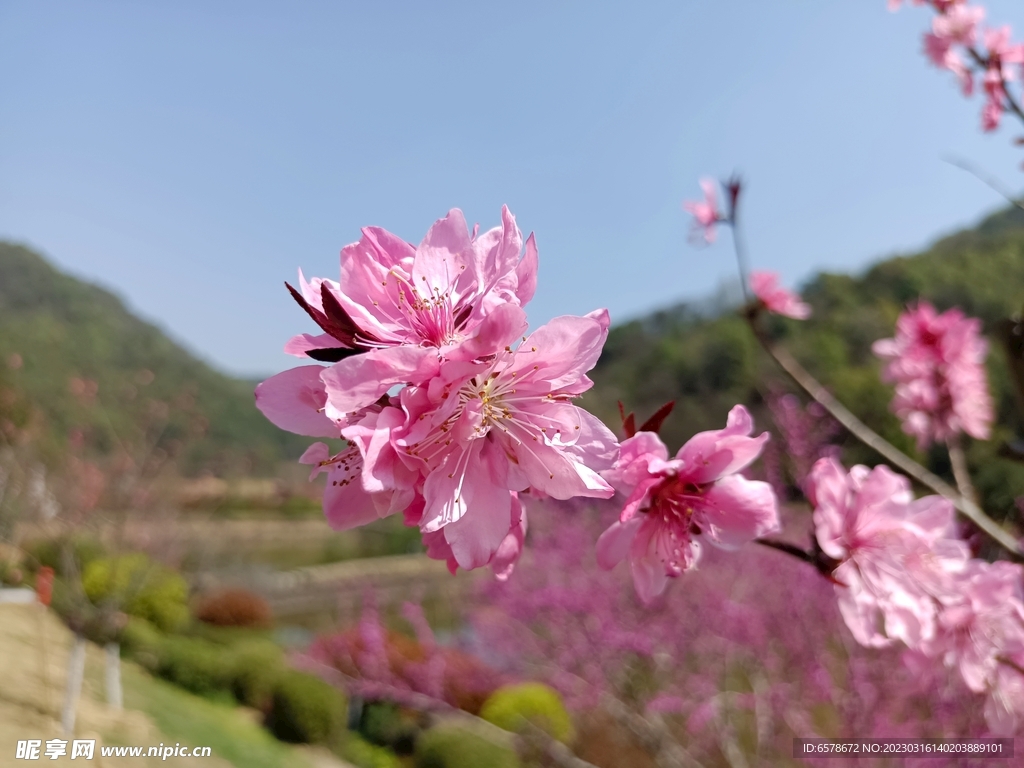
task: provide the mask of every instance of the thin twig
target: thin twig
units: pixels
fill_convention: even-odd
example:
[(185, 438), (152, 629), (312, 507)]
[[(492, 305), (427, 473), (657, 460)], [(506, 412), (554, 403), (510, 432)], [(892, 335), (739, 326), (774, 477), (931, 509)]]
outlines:
[(810, 564), (814, 564), (814, 559), (812, 554), (791, 543), (774, 540), (760, 538), (754, 540), (755, 543), (790, 555), (802, 561)]
[(810, 551), (805, 550), (800, 547), (790, 543), (776, 540), (760, 538), (754, 540), (754, 543), (785, 553), (811, 565), (827, 580), (839, 586), (848, 586), (832, 575), (842, 562), (825, 554), (816, 539), (812, 538), (812, 545)]
[(729, 215), (727, 222), (730, 226), (733, 242), (734, 249), (736, 253), (740, 275), (740, 282), (745, 302), (749, 303), (751, 300), (750, 290), (748, 285), (749, 270), (749, 266), (746, 254), (746, 250), (741, 231), (737, 224), (738, 220), (738, 206), (734, 205)]
[(991, 189), (1003, 197), (1011, 204), (1019, 209), (1024, 210), (1024, 204), (1013, 196), (995, 177), (983, 171), (967, 160), (954, 156), (943, 158), (947, 163), (963, 170), (972, 175)]

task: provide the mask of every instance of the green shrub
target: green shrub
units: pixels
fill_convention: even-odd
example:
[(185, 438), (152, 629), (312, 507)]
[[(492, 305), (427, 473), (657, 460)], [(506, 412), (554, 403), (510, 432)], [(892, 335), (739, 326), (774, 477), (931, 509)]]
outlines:
[(160, 676), (179, 686), (199, 695), (212, 697), (229, 693), (231, 688), (231, 673), (230, 652), (225, 648), (201, 639), (177, 636), (167, 636), (160, 642), (156, 672)]
[(30, 557), (28, 561), (33, 567), (46, 566), (53, 568), (58, 575), (67, 576), (66, 570), (65, 549), (69, 547), (76, 568), (79, 572), (85, 568), (92, 562), (101, 558), (105, 555), (104, 547), (97, 539), (87, 536), (77, 536), (69, 537), (59, 537), (39, 540), (31, 543), (27, 547)]
[(136, 617), (130, 617), (120, 636), (122, 654), (131, 658), (151, 672), (156, 672), (159, 662), (160, 647), (164, 637), (154, 626), (144, 619)]
[(540, 683), (525, 683), (502, 687), (494, 692), (481, 708), (480, 717), (508, 731), (519, 732), (524, 718), (559, 741), (568, 742), (572, 737), (572, 727), (571, 720), (559, 694), (553, 689)]
[(363, 709), (359, 729), (363, 736), (373, 744), (389, 747), (398, 754), (403, 755), (412, 754), (419, 728), (414, 714), (389, 702), (375, 702), (366, 705)]
[(358, 768), (402, 768), (403, 762), (400, 758), (386, 748), (372, 744), (355, 733), (348, 733), (344, 740), (339, 751), (342, 758)]
[(85, 568), (82, 578), (82, 584), (87, 597), (96, 605), (109, 600), (115, 601), (127, 613), (147, 620), (164, 632), (176, 632), (188, 621), (187, 597), (189, 588), (181, 575), (170, 569), (155, 563), (143, 554), (135, 553), (114, 558), (105, 558), (93, 561)]
[(265, 711), (269, 709), (277, 680), (285, 671), (283, 650), (271, 641), (249, 640), (230, 647), (231, 661), (230, 682), (232, 693), (241, 704)]
[(415, 768), (520, 768), (520, 763), (515, 753), (511, 748), (498, 745), (487, 739), (458, 726), (446, 724), (440, 725), (423, 732), (418, 738), (415, 761)]
[(277, 738), (287, 742), (316, 744), (333, 742), (344, 729), (347, 701), (339, 691), (314, 676), (290, 669), (279, 676), (274, 685), (270, 711), (265, 724)]

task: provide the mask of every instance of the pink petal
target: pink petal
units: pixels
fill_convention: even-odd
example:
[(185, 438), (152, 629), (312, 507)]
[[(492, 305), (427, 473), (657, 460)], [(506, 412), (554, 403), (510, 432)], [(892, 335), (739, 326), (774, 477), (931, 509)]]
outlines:
[(422, 534), (422, 540), (425, 547), (427, 556), (432, 559), (445, 561), (449, 571), (454, 576), (458, 569), (458, 565), (450, 546), (445, 537), (444, 529), (435, 531)]
[(462, 516), (444, 526), (445, 536), (460, 567), (468, 570), (486, 565), (492, 559), (511, 528), (512, 518), (512, 494), (500, 480), (502, 461), (507, 462), (496, 443), (488, 441), (476, 441), (486, 443), (479, 453), (479, 462), (470, 458), (461, 491), (465, 498), (466, 511)]
[(506, 205), (502, 205), (502, 224), (500, 230), (500, 237), (495, 247), (488, 253), (484, 254), (484, 260), (482, 266), (482, 272), (485, 277), (485, 284), (488, 289), (494, 285), (505, 275), (516, 272), (523, 243), (521, 233), (516, 224), (515, 218)]
[(306, 352), (312, 350), (332, 348), (345, 348), (332, 336), (328, 334), (313, 335), (304, 333), (293, 337), (287, 342), (284, 348), (285, 353), (295, 356), (308, 359)]
[(667, 460), (669, 451), (657, 434), (652, 432), (638, 432), (632, 437), (628, 438), (621, 443), (619, 456), (613, 468), (602, 473), (606, 480), (618, 489), (628, 493), (639, 483), (649, 475), (649, 466), (652, 460)]
[(587, 466), (596, 471), (610, 470), (618, 459), (619, 453), (619, 444), (614, 435), (605, 424), (588, 412), (580, 408), (573, 408), (580, 421), (576, 442), (565, 448)]
[(625, 522), (617, 521), (604, 531), (599, 538), (596, 545), (596, 557), (598, 565), (603, 569), (611, 570), (629, 554), (630, 548), (639, 528), (643, 521), (643, 517), (635, 517)]
[(326, 370), (320, 366), (313, 365), (294, 368), (278, 374), (259, 384), (255, 390), (256, 406), (273, 424), (285, 430), (309, 436), (335, 438), (340, 437), (340, 427), (324, 415), (323, 411), (327, 398), (325, 387), (319, 375)]
[(347, 530), (364, 525), (380, 518), (372, 496), (363, 489), (360, 480), (361, 462), (355, 449), (350, 449), (352, 454), (351, 459), (347, 466), (338, 464), (333, 465), (328, 473), (323, 502), (323, 507), (328, 524), (335, 530)]
[(510, 440), (505, 442), (506, 448), (516, 456), (519, 467), (529, 480), (531, 486), (557, 499), (568, 499), (577, 496), (596, 498), (611, 498), (615, 490), (595, 471), (562, 450), (540, 441), (524, 441), (520, 444)]
[(417, 479), (416, 473), (406, 468), (401, 461), (390, 440), (391, 432), (405, 423), (405, 415), (402, 410), (392, 407), (387, 407), (376, 413), (370, 413), (358, 423), (344, 429), (341, 435), (359, 448), (363, 460), (362, 483), (364, 489), (371, 493), (411, 488)]
[[(524, 372), (539, 365), (539, 372), (534, 377), (548, 383), (552, 391), (576, 386), (585, 372), (593, 368), (597, 361), (607, 336), (607, 330), (600, 321), (589, 317), (562, 316), (555, 318), (534, 332), (520, 346), (514, 364), (507, 370)], [(574, 394), (583, 391), (573, 388)]]
[(845, 557), (847, 551), (844, 536), (846, 528), (846, 509), (849, 490), (846, 473), (838, 462), (831, 458), (823, 458), (816, 462), (809, 475), (805, 484), (808, 497), (814, 509), (813, 516), (816, 538), (825, 553), (831, 557), (839, 559)]
[(422, 383), (438, 372), (437, 350), (425, 347), (402, 346), (375, 350), (346, 359), (322, 371), (320, 377), (325, 387), (332, 406), (339, 412), (348, 413), (373, 404), (394, 385), (406, 383)]
[(656, 476), (647, 476), (640, 481), (630, 493), (627, 498), (620, 514), (620, 520), (624, 522), (633, 519), (643, 506), (649, 491), (654, 488), (662, 482), (663, 478)]
[(525, 312), (518, 306), (511, 304), (503, 304), (492, 310), (474, 330), (471, 336), (448, 354), (451, 359), (472, 360), (492, 355), (512, 343), (523, 335), (528, 325)]
[(517, 280), (516, 294), (521, 306), (525, 306), (533, 297), (536, 290), (539, 265), (539, 256), (534, 235), (531, 233), (526, 242), (524, 255), (517, 265), (515, 272)]
[(774, 492), (768, 483), (748, 480), (740, 475), (729, 475), (716, 482), (705, 494), (704, 501), (707, 506), (702, 508), (704, 519), (712, 525), (712, 530), (705, 532), (711, 542), (724, 549), (735, 549), (757, 538), (780, 530), (777, 502)]
[(309, 479), (313, 481), (324, 469), (323, 462), (326, 462), (331, 456), (330, 450), (326, 444), (319, 442), (312, 444), (302, 455), (298, 461), (302, 464), (313, 465)]
[(702, 432), (695, 435), (679, 450), (676, 457), (684, 463), (680, 475), (690, 482), (699, 485), (710, 483), (726, 475), (742, 470), (758, 457), (769, 437), (767, 432), (754, 439), (747, 436), (753, 429), (753, 421), (746, 409), (741, 405), (737, 405), (730, 411), (725, 429)]
[(635, 588), (642, 602), (648, 604), (665, 591), (669, 578), (666, 569), (666, 559), (659, 550), (660, 544), (659, 527), (657, 522), (647, 518), (640, 525), (630, 547), (630, 566)]
[[(448, 292), (457, 280), (464, 279), (462, 272), (475, 273), (477, 268), (471, 249), (472, 243), (462, 210), (452, 209), (445, 217), (434, 223), (417, 249), (412, 271), (412, 284), (424, 295), (442, 295)], [(469, 280), (476, 279), (470, 275)]]
[(523, 551), (527, 529), (527, 522), (526, 513), (516, 493), (511, 493), (512, 507), (511, 515), (512, 521), (511, 528), (499, 546), (490, 564), (496, 579), (500, 581), (506, 581), (511, 575)]

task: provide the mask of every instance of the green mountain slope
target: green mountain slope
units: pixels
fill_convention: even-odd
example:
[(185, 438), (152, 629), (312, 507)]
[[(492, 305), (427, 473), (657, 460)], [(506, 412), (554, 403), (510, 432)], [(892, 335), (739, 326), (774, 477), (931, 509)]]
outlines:
[[(897, 315), (907, 303), (923, 296), (941, 309), (957, 306), (983, 321), (988, 334), (999, 320), (1018, 313), (1024, 305), (1024, 213), (1015, 207), (991, 216), (976, 227), (942, 239), (922, 253), (887, 259), (858, 276), (823, 273), (813, 278), (801, 293), (813, 308), (813, 317), (804, 323), (773, 317), (769, 328), (814, 374), (871, 426), (912, 454), (914, 447), (887, 408), (893, 391), (879, 380), (879, 365), (869, 349), (874, 340), (892, 336)], [(668, 399), (678, 402), (662, 433), (673, 450), (697, 430), (722, 427), (728, 409), (737, 402), (752, 405), (761, 427), (771, 427), (763, 396), (774, 388), (787, 388), (787, 383), (749, 333), (744, 321), (734, 312), (706, 320), (684, 305), (612, 328), (603, 356), (592, 375), (597, 385), (585, 404), (610, 424), (617, 424), (617, 399), (643, 419)], [(973, 444), (969, 453), (980, 486), (993, 513), (1017, 515), (1013, 498), (1024, 493), (1024, 466), (995, 456), (999, 443), (1012, 434), (1024, 431), (1001, 344), (990, 338), (989, 372), (1000, 426), (992, 442)], [(845, 444), (845, 460), (877, 463), (879, 459), (857, 445)], [(933, 469), (947, 475), (949, 468), (940, 449), (925, 457)]]
[(160, 446), (181, 456), (181, 468), (187, 472), (209, 470), (218, 473), (260, 473), (270, 471), (281, 459), (295, 459), (308, 441), (275, 428), (254, 407), (251, 383), (236, 380), (217, 372), (172, 341), (157, 328), (133, 316), (116, 295), (59, 272), (40, 255), (20, 245), (0, 241), (0, 426), (15, 424), (29, 431), (50, 453), (59, 452), (73, 434), (81, 434), (90, 447), (102, 452), (119, 441), (133, 440), (144, 429), (159, 437)]

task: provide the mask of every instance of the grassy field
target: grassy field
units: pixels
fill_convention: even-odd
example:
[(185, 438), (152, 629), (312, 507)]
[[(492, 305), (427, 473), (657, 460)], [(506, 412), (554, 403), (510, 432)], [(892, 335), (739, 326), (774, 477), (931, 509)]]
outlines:
[[(196, 697), (150, 675), (129, 661), (122, 665), (126, 709), (118, 713), (104, 704), (102, 649), (89, 643), (82, 694), (73, 738), (97, 740), (96, 759), (88, 764), (98, 766), (195, 766), (196, 760), (181, 758), (99, 758), (99, 745), (151, 745), (176, 743), (211, 747), (213, 757), (200, 761), (208, 768), (340, 768), (346, 765), (327, 753), (293, 747), (277, 741), (258, 725), (256, 712)], [(73, 637), (56, 616), (37, 605), (0, 605), (0, 765), (14, 764), (17, 740), (62, 738), (59, 722), (67, 660)], [(65, 757), (45, 764), (80, 764)]]

